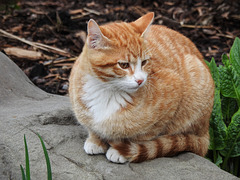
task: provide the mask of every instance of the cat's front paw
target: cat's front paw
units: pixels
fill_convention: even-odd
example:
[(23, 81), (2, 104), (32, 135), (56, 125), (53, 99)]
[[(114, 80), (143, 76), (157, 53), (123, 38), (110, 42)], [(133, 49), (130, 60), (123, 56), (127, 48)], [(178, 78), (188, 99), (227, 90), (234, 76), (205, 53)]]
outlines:
[(115, 149), (111, 147), (110, 147), (107, 152), (106, 155), (107, 159), (112, 162), (117, 163), (123, 163), (127, 162), (127, 159), (123, 156)]
[(106, 150), (106, 147), (101, 146), (96, 144), (92, 142), (87, 139), (84, 144), (84, 149), (86, 153), (91, 155), (98, 154), (105, 154)]

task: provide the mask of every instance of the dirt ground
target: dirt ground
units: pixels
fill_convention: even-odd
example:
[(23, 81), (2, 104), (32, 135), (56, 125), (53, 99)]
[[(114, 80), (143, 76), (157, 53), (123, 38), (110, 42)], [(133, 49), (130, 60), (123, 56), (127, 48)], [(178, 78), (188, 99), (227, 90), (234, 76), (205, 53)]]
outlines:
[(145, 0), (118, 0), (114, 1), (106, 0), (95, 0), (91, 1), (83, 0), (64, 0), (60, 1), (54, 0), (2, 0), (0, 3), (0, 51), (8, 55), (28, 76), (37, 86), (46, 91), (51, 93), (63, 95), (67, 94), (68, 84), (68, 77), (75, 59), (80, 54), (86, 38), (86, 23), (91, 18), (95, 20), (100, 24), (118, 20), (127, 21), (133, 21), (148, 12), (155, 12), (155, 17), (154, 24), (161, 24), (180, 32), (192, 40), (200, 50), (206, 60), (210, 61), (213, 56), (219, 64), (223, 53), (228, 53), (235, 37), (240, 37), (240, 1), (236, 0), (214, 0), (210, 1), (198, 0), (157, 0), (153, 1)]

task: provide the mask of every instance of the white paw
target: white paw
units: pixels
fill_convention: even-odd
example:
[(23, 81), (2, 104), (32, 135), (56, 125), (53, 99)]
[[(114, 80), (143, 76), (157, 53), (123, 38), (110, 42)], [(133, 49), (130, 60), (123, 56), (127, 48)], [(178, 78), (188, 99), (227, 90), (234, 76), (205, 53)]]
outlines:
[(110, 147), (107, 152), (106, 155), (107, 159), (112, 162), (117, 163), (123, 163), (127, 162), (127, 160), (124, 156), (120, 155), (118, 151), (115, 149), (111, 147)]
[(104, 154), (106, 152), (104, 148), (102, 146), (98, 146), (98, 145), (91, 142), (87, 140), (86, 140), (84, 144), (84, 149), (87, 154), (92, 154), (90, 155), (97, 154)]

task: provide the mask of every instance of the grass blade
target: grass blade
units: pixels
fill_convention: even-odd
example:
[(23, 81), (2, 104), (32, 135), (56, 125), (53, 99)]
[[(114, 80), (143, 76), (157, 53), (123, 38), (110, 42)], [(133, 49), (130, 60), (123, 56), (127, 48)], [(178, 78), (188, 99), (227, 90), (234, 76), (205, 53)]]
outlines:
[(25, 151), (25, 156), (26, 170), (26, 179), (28, 180), (32, 179), (30, 177), (30, 171), (29, 156), (28, 149), (25, 135), (24, 136)]
[(47, 168), (48, 180), (52, 180), (52, 175), (51, 166), (49, 158), (47, 151), (47, 150), (43, 141), (40, 135), (38, 134), (37, 134), (41, 142), (45, 157), (46, 161)]
[(21, 164), (20, 166), (22, 175), (22, 180), (26, 180), (26, 176), (23, 168)]

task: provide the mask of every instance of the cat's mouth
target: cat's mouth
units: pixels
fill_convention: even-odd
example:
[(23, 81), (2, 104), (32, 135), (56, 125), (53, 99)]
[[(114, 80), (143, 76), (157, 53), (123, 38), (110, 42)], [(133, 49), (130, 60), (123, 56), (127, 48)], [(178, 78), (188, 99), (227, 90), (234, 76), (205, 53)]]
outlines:
[(142, 85), (137, 85), (133, 87), (129, 87), (127, 88), (127, 92), (131, 93), (135, 92), (145, 84), (140, 84)]

